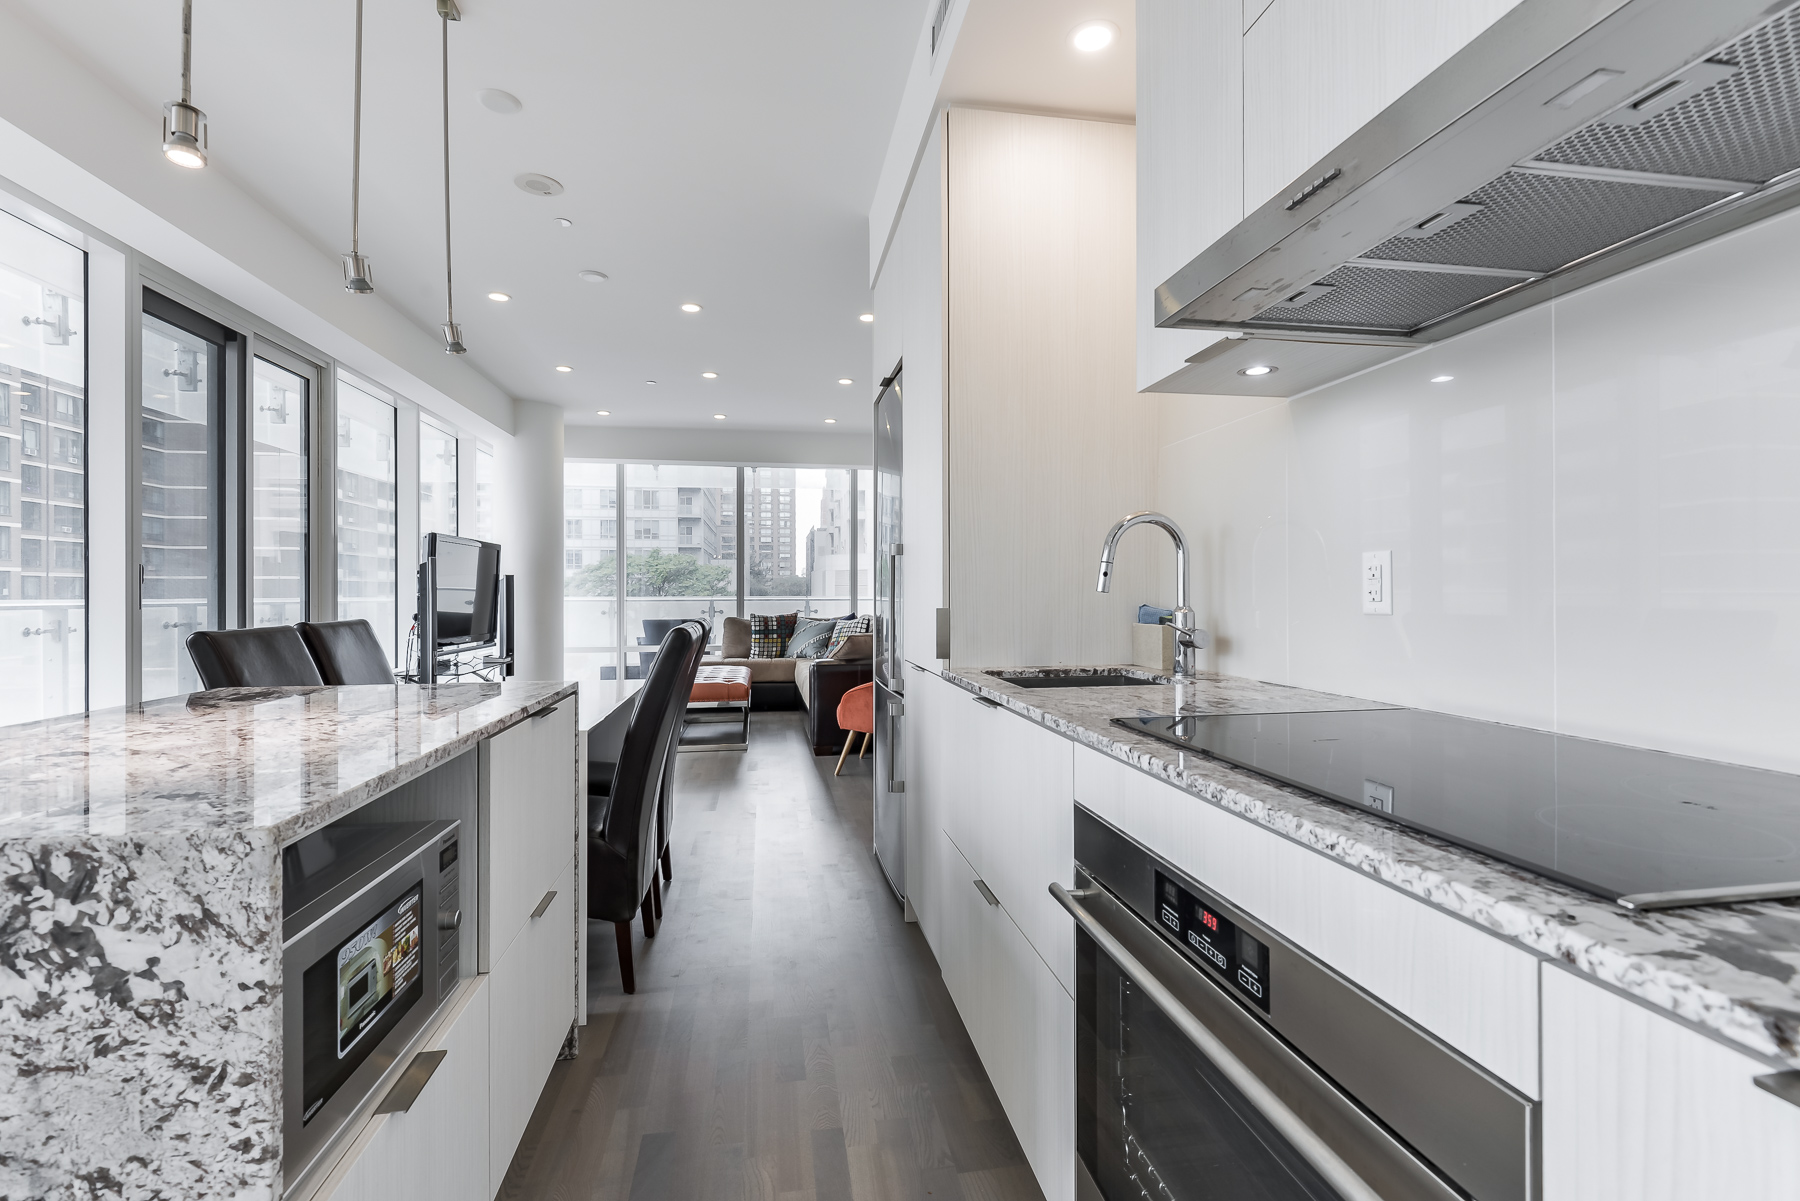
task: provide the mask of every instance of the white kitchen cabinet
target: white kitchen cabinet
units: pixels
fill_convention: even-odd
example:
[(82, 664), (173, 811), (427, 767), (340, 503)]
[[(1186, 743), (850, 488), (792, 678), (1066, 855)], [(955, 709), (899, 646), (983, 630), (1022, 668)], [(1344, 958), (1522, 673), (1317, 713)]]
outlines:
[(1002, 906), (989, 901), (975, 885), (980, 877), (953, 843), (948, 843), (943, 950), (939, 953), (946, 986), (1047, 1201), (1074, 1201), (1074, 1000)]
[(408, 1112), (375, 1117), (345, 1157), (345, 1164), (314, 1198), (335, 1201), (488, 1201), (493, 1195), (489, 1166), (489, 982), (479, 976), (470, 986), (458, 1011), (422, 1049), (448, 1052)]
[(1075, 748), (1074, 799), (1189, 875), (1528, 1095), (1538, 1096), (1538, 957), (1505, 939), (1485, 932), (1357, 870), (1086, 747)]
[[(573, 858), (576, 848), (576, 703), (571, 698), (481, 743), (480, 784), (480, 879), (481, 911), (479, 971), (492, 971), (526, 923), (554, 874)], [(574, 941), (572, 932), (565, 948), (573, 958)]]
[(982, 779), (979, 871), (1013, 921), (1067, 991), (1074, 990), (1072, 926), (1068, 915), (1047, 891), (1052, 880), (1073, 887), (1073, 742), (1013, 712), (990, 709), (981, 740)]
[[(1444, 62), (1518, 3), (1514, 0), (1273, 0), (1243, 35), (1243, 210), (1250, 213), (1288, 186), (1337, 145)], [(1197, 244), (1189, 257), (1206, 247)]]
[(1800, 1109), (1754, 1086), (1752, 1078), (1772, 1068), (1682, 1024), (1550, 963), (1542, 968), (1544, 1201), (1778, 1201), (1800, 1197)]
[[(1179, 390), (1187, 359), (1218, 338), (1219, 334), (1154, 328), (1154, 290), (1243, 217), (1243, 53), (1238, 5), (1220, 0), (1137, 0), (1137, 196), (1137, 388), (1149, 391)], [(1245, 17), (1255, 7), (1268, 0), (1246, 0)]]
[[(554, 895), (540, 916), (530, 918), (496, 965), (491, 977), (490, 1080), (490, 1197), (497, 1191), (575, 1017), (572, 940), (575, 908), (573, 855), (566, 857), (552, 887)], [(540, 888), (534, 909), (546, 893)]]

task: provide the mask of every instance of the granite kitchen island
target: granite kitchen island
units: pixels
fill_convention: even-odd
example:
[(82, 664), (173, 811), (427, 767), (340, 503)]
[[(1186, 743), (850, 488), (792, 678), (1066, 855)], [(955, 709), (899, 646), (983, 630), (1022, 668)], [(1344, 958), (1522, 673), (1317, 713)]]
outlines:
[[(578, 869), (578, 754), (573, 683), (462, 684), (218, 690), (0, 730), (0, 862), (5, 890), (0, 952), (0, 1196), (275, 1197), (282, 1195), (282, 851), (285, 846), (459, 762), (472, 818), (479, 778), (479, 827), (549, 805), (556, 816), (550, 862), (535, 865), (536, 886)], [(570, 924), (566, 978), (573, 983), (580, 907), (572, 879), (558, 911)], [(484, 926), (474, 982), (501, 957)], [(486, 903), (489, 846), (479, 856)]]

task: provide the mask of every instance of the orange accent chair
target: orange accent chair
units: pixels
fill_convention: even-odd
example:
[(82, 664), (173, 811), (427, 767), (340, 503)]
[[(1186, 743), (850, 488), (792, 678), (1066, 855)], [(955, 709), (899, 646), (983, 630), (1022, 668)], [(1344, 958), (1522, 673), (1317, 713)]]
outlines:
[(870, 682), (851, 689), (845, 693), (839, 703), (836, 716), (838, 725), (848, 732), (834, 775), (839, 775), (848, 752), (857, 742), (857, 734), (862, 734), (860, 759), (866, 755), (873, 732), (873, 713), (874, 683)]

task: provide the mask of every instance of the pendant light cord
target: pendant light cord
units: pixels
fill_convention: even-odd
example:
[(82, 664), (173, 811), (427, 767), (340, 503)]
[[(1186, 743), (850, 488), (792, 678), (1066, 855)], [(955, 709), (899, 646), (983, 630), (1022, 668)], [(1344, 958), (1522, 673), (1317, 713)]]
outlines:
[(360, 156), (361, 110), (363, 71), (363, 0), (356, 0), (355, 57), (355, 76), (353, 110), (352, 224), (352, 255), (359, 253), (360, 213)]
[(182, 67), (182, 105), (191, 106), (191, 42), (192, 0), (183, 0), (182, 34), (183, 38)]
[(450, 147), (449, 114), (448, 49), (448, 16), (441, 16), (442, 36), (442, 68), (444, 196), (446, 257), (446, 322), (454, 325), (453, 284), (451, 253)]

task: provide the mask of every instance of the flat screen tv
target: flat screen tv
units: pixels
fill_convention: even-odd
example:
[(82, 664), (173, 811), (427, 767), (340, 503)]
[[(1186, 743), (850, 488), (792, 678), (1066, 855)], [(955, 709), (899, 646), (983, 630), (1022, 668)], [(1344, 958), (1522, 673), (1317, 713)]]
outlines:
[(436, 646), (476, 646), (496, 641), (500, 568), (500, 548), (497, 544), (433, 533), (425, 536), (424, 557), (437, 559), (436, 596), (429, 601), (436, 611)]

